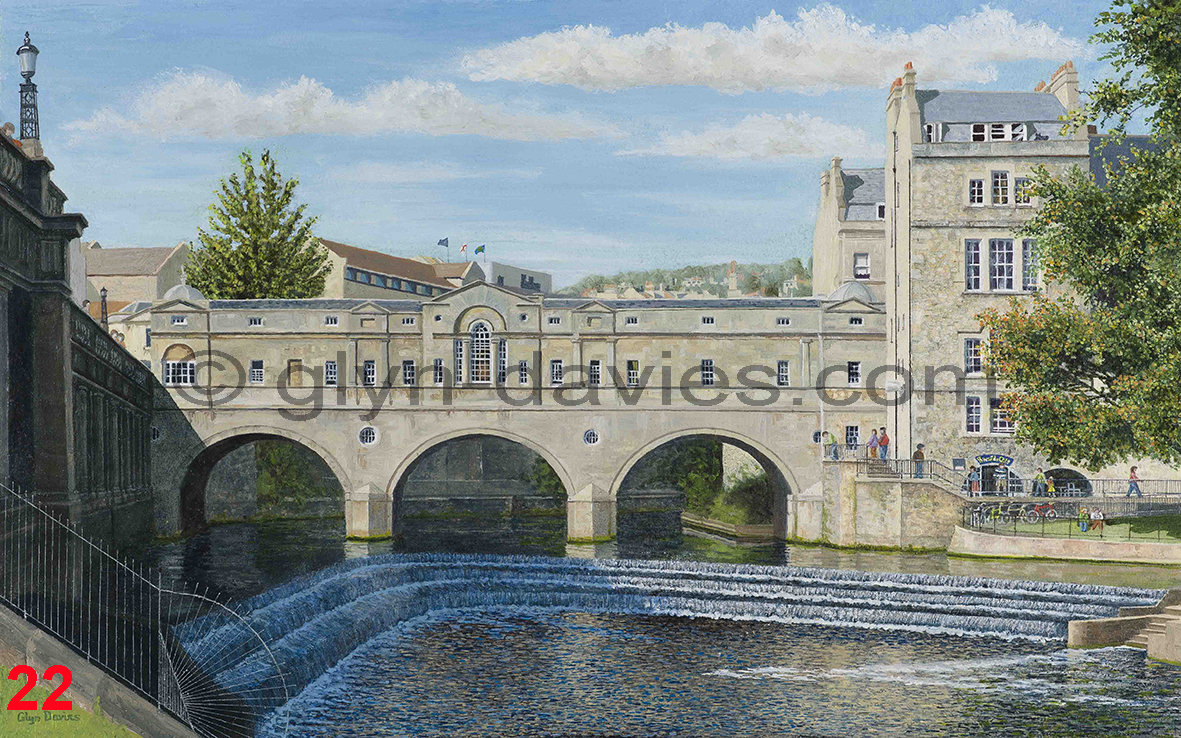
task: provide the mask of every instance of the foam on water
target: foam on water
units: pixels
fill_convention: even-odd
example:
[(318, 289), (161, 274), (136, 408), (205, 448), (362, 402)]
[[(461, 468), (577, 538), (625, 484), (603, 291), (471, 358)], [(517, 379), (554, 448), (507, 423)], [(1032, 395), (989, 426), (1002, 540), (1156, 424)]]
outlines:
[[(366, 650), (366, 644), (425, 619), (478, 611), (565, 612), (656, 615), (902, 630), (1053, 642), (1064, 640), (1069, 620), (1113, 616), (1120, 607), (1155, 604), (1162, 591), (1077, 584), (914, 574), (877, 573), (811, 568), (629, 560), (584, 560), (537, 557), (419, 554), (379, 556), (347, 561), (283, 585), (241, 603), (239, 610), (269, 643), (292, 695), (326, 685), (342, 662)], [(275, 670), (265, 654), (249, 655), (251, 633), (228, 618), (212, 627), (208, 621), (179, 626), (175, 632), (191, 653), (216, 648), (225, 652), (219, 662), (231, 666), (212, 676), (222, 687), (245, 695)], [(836, 674), (753, 671), (718, 674), (719, 678), (772, 678), (809, 680), (830, 678), (957, 680), (950, 672), (961, 665), (933, 664)], [(976, 687), (978, 679), (968, 674), (963, 683)]]

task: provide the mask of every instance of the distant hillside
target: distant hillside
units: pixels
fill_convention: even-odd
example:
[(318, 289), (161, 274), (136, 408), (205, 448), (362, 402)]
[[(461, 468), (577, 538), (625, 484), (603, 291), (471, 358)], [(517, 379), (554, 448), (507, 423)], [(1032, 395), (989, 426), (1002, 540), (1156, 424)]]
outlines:
[[(649, 283), (657, 289), (663, 288), (672, 291), (688, 289), (690, 283), (702, 280), (701, 288), (708, 293), (718, 296), (725, 296), (729, 263), (683, 267), (677, 269), (621, 272), (610, 276), (598, 275), (588, 275), (573, 285), (558, 290), (559, 294), (578, 295), (589, 289), (600, 291), (608, 285), (629, 285), (642, 292)], [(811, 259), (805, 264), (798, 258), (793, 258), (780, 263), (770, 264), (737, 264), (736, 270), (740, 290), (749, 293), (758, 292), (766, 296), (779, 296), (781, 285), (793, 277), (798, 277), (799, 287), (795, 296), (811, 295)]]

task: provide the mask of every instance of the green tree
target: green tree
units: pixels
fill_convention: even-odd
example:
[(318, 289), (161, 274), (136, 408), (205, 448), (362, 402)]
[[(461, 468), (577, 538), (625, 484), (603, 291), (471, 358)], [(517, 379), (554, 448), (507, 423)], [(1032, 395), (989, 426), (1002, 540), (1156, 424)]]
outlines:
[(263, 151), (257, 171), (249, 149), (239, 156), (242, 171), (220, 181), (216, 202), (210, 206), (209, 229), (199, 229), (199, 245), (193, 247), (186, 271), (187, 282), (211, 299), (310, 298), (321, 295), (329, 269), (328, 254), (311, 235), (316, 218), (305, 216), (306, 204), (293, 205), (297, 179), (283, 179), (269, 151)]
[(1056, 462), (1064, 459), (1093, 469), (1135, 457), (1152, 457), (1171, 464), (1181, 461), (1181, 434), (1176, 420), (1181, 414), (1181, 224), (1181, 108), (1181, 5), (1149, 1), (1121, 1), (1097, 20), (1106, 27), (1091, 40), (1112, 46), (1105, 55), (1118, 75), (1097, 85), (1079, 114), (1072, 116), (1068, 128), (1091, 121), (1114, 121), (1112, 145), (1121, 141), (1128, 122), (1143, 114), (1152, 126), (1153, 142), (1107, 167), (1107, 185), (1100, 188), (1090, 175), (1077, 169), (1058, 179), (1042, 168), (1035, 174), (1034, 193), (1044, 204), (1024, 228), (1024, 235), (1034, 238), (1046, 281), (1056, 296), (1036, 295), (1029, 305), (1012, 300), (1007, 311), (990, 310), (980, 316), (990, 335), (988, 366), (1015, 389), (1006, 401), (1017, 424), (1017, 436)]

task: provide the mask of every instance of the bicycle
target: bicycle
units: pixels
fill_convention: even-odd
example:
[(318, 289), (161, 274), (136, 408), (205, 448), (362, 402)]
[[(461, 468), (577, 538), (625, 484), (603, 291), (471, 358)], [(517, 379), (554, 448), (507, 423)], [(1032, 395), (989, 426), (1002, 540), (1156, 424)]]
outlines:
[(1049, 522), (1057, 518), (1057, 512), (1052, 501), (1047, 503), (1036, 503), (1030, 508), (1025, 511), (1025, 521), (1030, 524), (1035, 524), (1043, 518)]

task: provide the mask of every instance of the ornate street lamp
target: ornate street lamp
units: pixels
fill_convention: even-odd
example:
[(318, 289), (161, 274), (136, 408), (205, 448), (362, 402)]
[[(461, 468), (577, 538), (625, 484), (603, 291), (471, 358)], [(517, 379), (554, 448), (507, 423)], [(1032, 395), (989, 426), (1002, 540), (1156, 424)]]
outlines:
[(108, 291), (105, 285), (100, 291), (101, 304), (100, 305), (100, 322), (104, 329), (104, 330), (108, 330), (108, 310), (107, 299)]
[(30, 35), (26, 31), (24, 43), (16, 52), (20, 61), (21, 73), (24, 80), (20, 87), (21, 109), (21, 139), (39, 139), (39, 128), (37, 104), (37, 89), (31, 78), (35, 75), (36, 61), (39, 51), (30, 41)]

